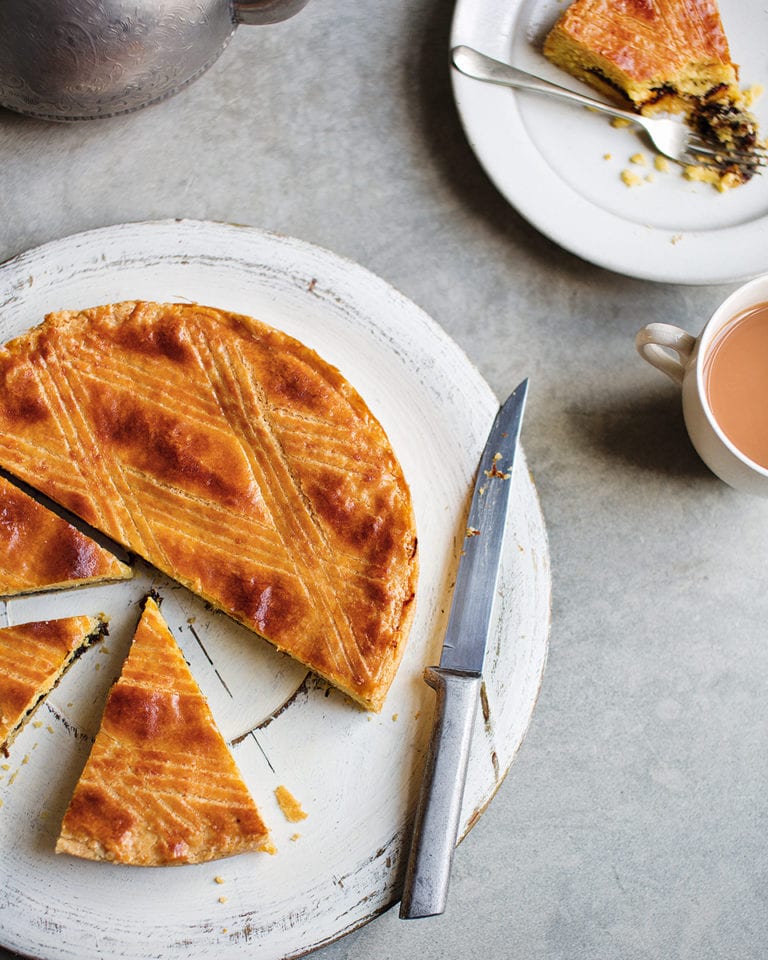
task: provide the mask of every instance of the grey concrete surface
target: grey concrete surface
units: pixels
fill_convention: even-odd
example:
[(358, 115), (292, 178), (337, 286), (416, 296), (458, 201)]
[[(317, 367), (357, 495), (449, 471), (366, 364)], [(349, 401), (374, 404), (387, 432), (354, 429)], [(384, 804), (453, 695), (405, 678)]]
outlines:
[(227, 52), (203, 78), (174, 99), (128, 118), (55, 126), (0, 111), (0, 259), (76, 231), (131, 220), (184, 217), (242, 222), (299, 237), (358, 261), (415, 301), (456, 339), (501, 398), (525, 374), (532, 380), (523, 441), (537, 485), (550, 536), (554, 597), (549, 664), (529, 734), (499, 794), (457, 853), (448, 909), (443, 918), (402, 923), (394, 910), (315, 954), (319, 960), (481, 957), (485, 960), (762, 960), (768, 953), (768, 697), (768, 591), (765, 586), (768, 504), (736, 493), (710, 475), (686, 440), (676, 388), (641, 362), (632, 347), (635, 331), (650, 319), (666, 319), (696, 330), (731, 287), (661, 285), (623, 278), (578, 260), (536, 232), (509, 207), (487, 180), (463, 136), (451, 95), (447, 55), (452, 5), (441, 0), (313, 0), (300, 16), (277, 27), (240, 29)]

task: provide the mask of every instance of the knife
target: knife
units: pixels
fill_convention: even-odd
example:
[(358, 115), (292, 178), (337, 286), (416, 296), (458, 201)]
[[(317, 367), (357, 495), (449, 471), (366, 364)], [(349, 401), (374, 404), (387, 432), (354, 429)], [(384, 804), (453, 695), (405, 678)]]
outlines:
[(497, 413), (478, 466), (446, 634), (439, 666), (425, 668), (424, 679), (436, 692), (435, 718), (416, 812), (399, 917), (410, 920), (444, 913), (454, 850), (456, 846), (469, 753), (482, 680), (482, 673), (505, 531), (514, 462), (528, 388), (527, 378), (515, 389)]

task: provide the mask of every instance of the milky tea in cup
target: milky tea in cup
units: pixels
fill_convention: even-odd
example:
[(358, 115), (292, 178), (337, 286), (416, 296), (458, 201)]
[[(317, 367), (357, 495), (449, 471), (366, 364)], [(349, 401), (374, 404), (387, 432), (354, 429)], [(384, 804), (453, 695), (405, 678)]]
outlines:
[(644, 326), (637, 335), (636, 346), (642, 357), (682, 387), (683, 414), (690, 438), (699, 455), (714, 473), (731, 486), (761, 496), (768, 496), (768, 274), (752, 280), (736, 290), (718, 307), (698, 337), (670, 324), (655, 322)]
[(768, 302), (763, 302), (748, 309), (726, 324), (715, 336), (706, 355), (703, 367), (707, 401), (715, 420), (725, 435), (738, 450), (751, 460), (768, 469)]

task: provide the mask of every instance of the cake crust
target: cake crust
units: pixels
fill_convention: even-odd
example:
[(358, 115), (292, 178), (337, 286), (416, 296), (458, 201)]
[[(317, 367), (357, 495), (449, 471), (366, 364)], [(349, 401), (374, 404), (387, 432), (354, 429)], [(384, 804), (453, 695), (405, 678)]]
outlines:
[(304, 664), (371, 710), (380, 709), (403, 653), (413, 613), (417, 571), (415, 522), (409, 491), (399, 463), (380, 424), (344, 377), (305, 345), (252, 318), (198, 305), (130, 302), (50, 315), (39, 327), (0, 350), (0, 464)]

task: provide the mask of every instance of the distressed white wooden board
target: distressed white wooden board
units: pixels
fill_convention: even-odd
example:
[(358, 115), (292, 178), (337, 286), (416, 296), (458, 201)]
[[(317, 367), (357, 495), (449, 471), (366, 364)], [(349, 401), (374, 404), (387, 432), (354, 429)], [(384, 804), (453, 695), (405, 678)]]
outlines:
[[(432, 715), (433, 695), (421, 680), (423, 666), (438, 661), (474, 471), (498, 401), (458, 347), (425, 314), (377, 277), (349, 261), (296, 240), (236, 226), (190, 221), (118, 225), (52, 242), (0, 266), (0, 339), (6, 340), (41, 321), (45, 312), (133, 298), (198, 301), (256, 316), (313, 346), (355, 385), (385, 428), (402, 463), (415, 500), (421, 563), (416, 616), (408, 649), (382, 714), (369, 715), (264, 643), (140, 562), (133, 581), (10, 601), (0, 613), (6, 622), (102, 611), (111, 617), (111, 636), (79, 660), (17, 740), (0, 780), (0, 944), (40, 958), (239, 958), (257, 955), (263, 960), (291, 958), (330, 941), (376, 916), (399, 898), (413, 812)], [(248, 855), (204, 865), (146, 870), (90, 863), (52, 853), (61, 817), (86, 758), (109, 684), (118, 673), (138, 617), (138, 602), (150, 587), (161, 591), (166, 614), (272, 832), (279, 853)], [(547, 653), (551, 587), (546, 532), (523, 452), (515, 468), (511, 520), (487, 665), (485, 697), (474, 740), (462, 818), (465, 833), (494, 795), (524, 737), (539, 689)], [(286, 784), (310, 815), (298, 825), (287, 824), (274, 801), (273, 789)]]

